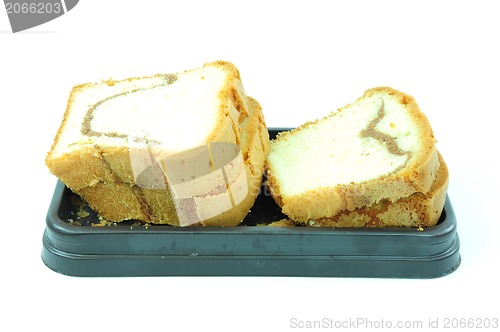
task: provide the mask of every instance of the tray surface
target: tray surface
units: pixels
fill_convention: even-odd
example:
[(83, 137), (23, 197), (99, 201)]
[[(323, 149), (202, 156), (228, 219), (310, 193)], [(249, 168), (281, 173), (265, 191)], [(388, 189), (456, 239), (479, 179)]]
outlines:
[[(443, 276), (454, 271), (460, 265), (459, 242), (455, 215), (448, 196), (438, 225), (420, 230), (413, 228), (358, 228), (270, 227), (265, 225), (285, 218), (280, 209), (263, 187), (251, 211), (239, 227), (177, 227), (165, 225), (147, 225), (136, 222), (104, 223), (81, 199), (58, 181), (47, 215), (45, 231), (43, 237), (42, 260), (50, 269), (63, 274), (75, 276), (290, 276), (337, 277), (433, 278)], [(281, 129), (270, 129), (271, 137), (275, 136)]]

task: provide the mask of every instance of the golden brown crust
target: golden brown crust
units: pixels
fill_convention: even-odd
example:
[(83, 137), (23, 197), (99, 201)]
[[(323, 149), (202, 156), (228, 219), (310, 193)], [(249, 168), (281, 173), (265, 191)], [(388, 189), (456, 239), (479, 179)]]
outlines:
[[(404, 168), (394, 173), (379, 178), (358, 183), (352, 183), (330, 187), (326, 187), (309, 190), (301, 194), (290, 196), (283, 196), (272, 164), (266, 162), (266, 170), (270, 192), (277, 203), (282, 209), (283, 213), (293, 220), (301, 222), (321, 218), (329, 218), (344, 210), (352, 210), (368, 205), (372, 205), (385, 199), (389, 201), (396, 201), (401, 198), (409, 196), (417, 192), (426, 193), (430, 188), (435, 178), (438, 165), (438, 155), (435, 146), (435, 141), (432, 129), (426, 117), (420, 110), (413, 97), (389, 87), (381, 87), (368, 90), (359, 98), (354, 103), (378, 93), (389, 95), (397, 99), (404, 106), (418, 128), (419, 139), (422, 144), (423, 148)], [(270, 145), (286, 140), (292, 135), (335, 115), (331, 114), (324, 118), (309, 122), (289, 132), (281, 133)], [(350, 104), (338, 110), (342, 112)]]
[(247, 122), (242, 123), (242, 139), (241, 148), (245, 165), (247, 183), (249, 191), (245, 199), (232, 209), (225, 212), (213, 218), (204, 221), (202, 225), (209, 226), (234, 226), (240, 223), (248, 213), (250, 209), (253, 205), (261, 187), (264, 170), (264, 163), (269, 151), (269, 135), (265, 124), (261, 106), (255, 99), (248, 97), (249, 103), (249, 112), (251, 115)]

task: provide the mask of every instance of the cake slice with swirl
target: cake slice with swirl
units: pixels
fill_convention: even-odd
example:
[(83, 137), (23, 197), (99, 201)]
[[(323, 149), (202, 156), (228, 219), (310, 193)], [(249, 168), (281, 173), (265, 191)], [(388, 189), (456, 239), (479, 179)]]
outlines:
[(260, 188), (265, 159), (269, 150), (269, 138), (261, 108), (258, 102), (245, 94), (238, 69), (229, 62), (218, 61), (205, 64), (203, 67), (179, 73), (79, 85), (73, 88), (63, 120), (46, 160), (47, 167), (69, 188), (84, 198), (94, 210), (109, 221), (138, 220), (150, 223), (163, 223), (173, 225), (237, 225), (246, 216)]
[(285, 214), (294, 221), (303, 222), (335, 218), (338, 214), (384, 202), (395, 202), (416, 193), (426, 193), (431, 189), (439, 167), (438, 154), (432, 129), (427, 118), (420, 110), (414, 98), (406, 94), (388, 87), (381, 87), (368, 90), (357, 100), (322, 119), (307, 123), (289, 132), (284, 132), (271, 143), (271, 150), (267, 160), (268, 185), (272, 195)]

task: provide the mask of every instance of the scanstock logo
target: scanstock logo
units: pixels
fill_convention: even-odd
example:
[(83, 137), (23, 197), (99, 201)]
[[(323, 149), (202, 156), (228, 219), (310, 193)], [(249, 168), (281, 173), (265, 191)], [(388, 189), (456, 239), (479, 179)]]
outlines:
[(48, 22), (65, 14), (75, 7), (78, 4), (79, 0), (4, 0), (5, 7), (13, 33), (14, 33), (32, 28)]

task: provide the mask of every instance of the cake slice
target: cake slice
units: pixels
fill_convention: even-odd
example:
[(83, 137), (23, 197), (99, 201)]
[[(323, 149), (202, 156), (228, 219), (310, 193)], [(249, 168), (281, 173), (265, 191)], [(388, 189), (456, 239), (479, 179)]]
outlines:
[(46, 160), (47, 167), (69, 188), (84, 198), (94, 210), (109, 221), (138, 220), (150, 223), (163, 223), (173, 225), (235, 225), (241, 222), (248, 212), (260, 188), (265, 159), (269, 151), (269, 137), (260, 105), (256, 100), (246, 96), (237, 67), (227, 62), (219, 61), (206, 64), (202, 67), (179, 73), (79, 85), (73, 88), (63, 120)]
[(334, 217), (343, 210), (352, 211), (359, 208), (376, 204), (382, 201), (393, 202), (418, 192), (426, 194), (434, 182), (439, 164), (435, 141), (431, 127), (426, 117), (419, 109), (415, 99), (408, 95), (388, 87), (381, 87), (368, 90), (357, 100), (322, 119), (305, 124), (289, 132), (282, 133), (271, 144), (271, 149), (267, 161), (268, 184), (271, 194), (286, 215), (294, 221), (303, 222)]

